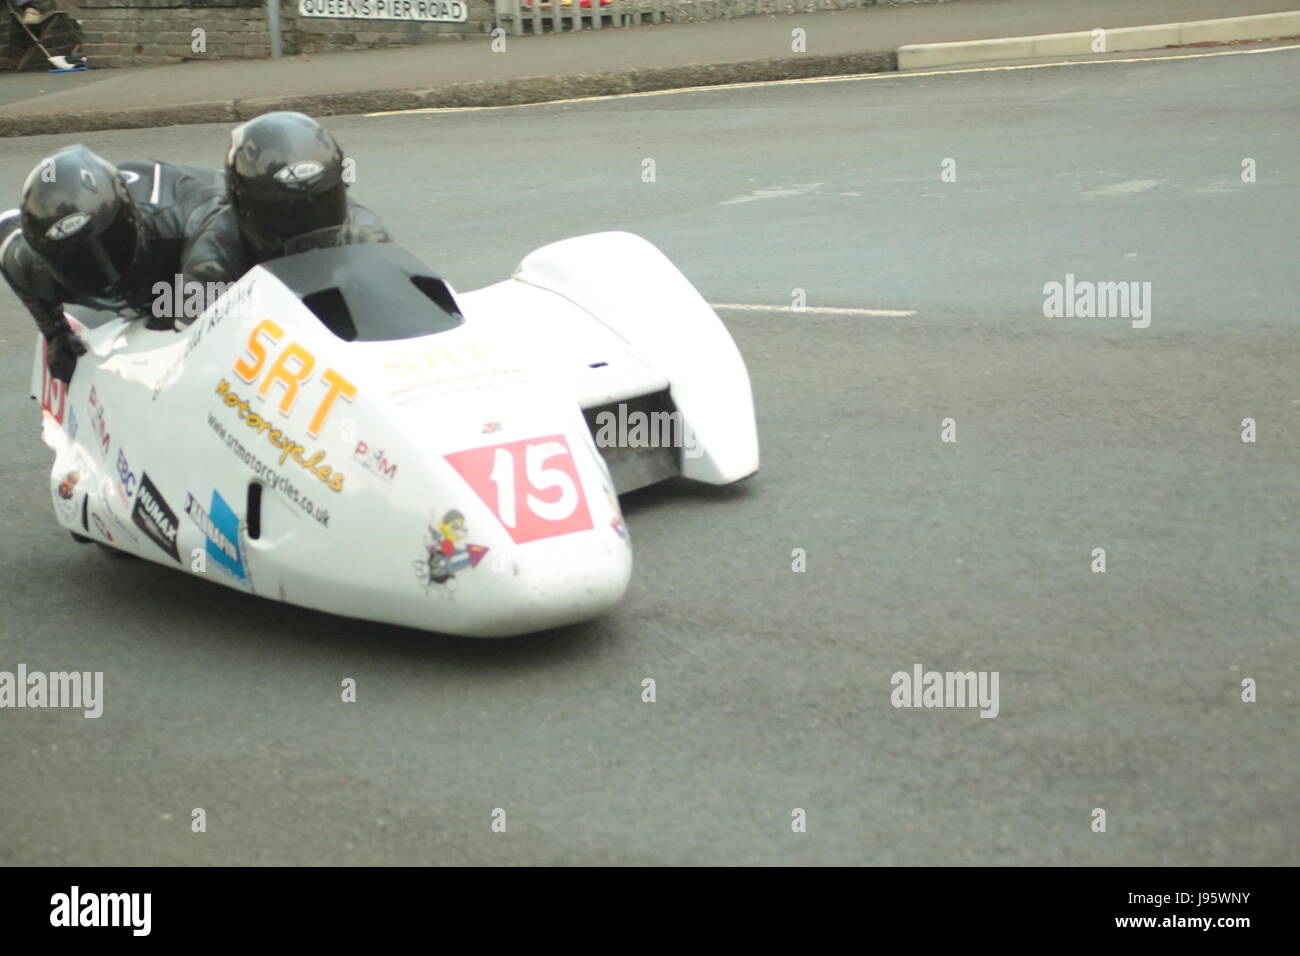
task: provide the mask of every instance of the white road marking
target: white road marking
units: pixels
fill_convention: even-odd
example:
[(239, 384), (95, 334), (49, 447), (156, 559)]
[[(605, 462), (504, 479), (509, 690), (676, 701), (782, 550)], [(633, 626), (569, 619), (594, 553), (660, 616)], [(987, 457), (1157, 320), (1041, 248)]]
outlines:
[(821, 187), (825, 183), (814, 183), (780, 187), (760, 188), (746, 194), (723, 201), (719, 204), (734, 204), (751, 202), (760, 200), (805, 195)]
[(1045, 63), (978, 67), (925, 71), (898, 71), (723, 84), (549, 100), (532, 103), (487, 106), (418, 108), (367, 113), (365, 117), (467, 112), (514, 109), (551, 105), (690, 93), (781, 86), (880, 80), (972, 73), (1026, 70), (1114, 63), (1162, 62), (1217, 57), (1264, 54), (1300, 49), (1300, 43), (1283, 46), (1257, 49), (1174, 55), (1104, 59), (1060, 61)]
[(786, 313), (805, 313), (817, 315), (846, 315), (876, 317), (906, 317), (916, 314), (914, 310), (889, 310), (877, 309), (807, 306), (802, 308), (778, 305), (724, 303), (710, 303), (712, 308), (736, 311)]
[(1105, 197), (1126, 195), (1148, 191), (1167, 184), (1169, 180), (1131, 180), (1086, 190), (1083, 195), (1087, 197)]

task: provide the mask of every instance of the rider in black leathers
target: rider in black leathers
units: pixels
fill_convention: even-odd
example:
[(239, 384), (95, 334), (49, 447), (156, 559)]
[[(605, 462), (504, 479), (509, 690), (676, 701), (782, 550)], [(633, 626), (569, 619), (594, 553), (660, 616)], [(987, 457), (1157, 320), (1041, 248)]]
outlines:
[(199, 281), (233, 282), (254, 265), (286, 254), (286, 242), (315, 230), (346, 226), (360, 234), (386, 238), (384, 227), (372, 211), (351, 201), (347, 194), (348, 178), (343, 152), (333, 137), (309, 116), (293, 112), (271, 112), (233, 129), (225, 166), (229, 187), (228, 201), (212, 213), (186, 250), (187, 276)]
[(176, 303), (175, 297), (156, 297), (153, 290), (160, 281), (171, 285), (178, 274), (187, 282), (234, 282), (255, 264), (286, 254), (287, 241), (318, 229), (341, 226), (370, 242), (388, 238), (383, 225), (371, 211), (348, 199), (345, 160), (337, 142), (315, 121), (301, 113), (280, 112), (263, 115), (234, 129), (226, 161), (226, 173), (162, 162), (127, 162), (117, 168), (81, 145), (64, 148), (38, 165), (23, 185), (21, 210), (0, 216), (0, 271), (32, 314), (48, 345), (48, 362), (53, 376), (67, 383), (85, 346), (74, 334), (63, 312), (66, 304), (151, 316), (151, 328), (174, 328), (178, 315), (162, 314), (158, 302)]
[(67, 383), (85, 346), (74, 334), (63, 312), (67, 303), (150, 317), (150, 327), (171, 328), (176, 317), (157, 313), (154, 286), (184, 273), (183, 253), (189, 237), (219, 208), (225, 188), (224, 175), (213, 170), (155, 161), (126, 162), (117, 167), (78, 144), (60, 150), (36, 166), (23, 185), (20, 209), (0, 216), (0, 271), (31, 313), (48, 344), (48, 362), (53, 376)]

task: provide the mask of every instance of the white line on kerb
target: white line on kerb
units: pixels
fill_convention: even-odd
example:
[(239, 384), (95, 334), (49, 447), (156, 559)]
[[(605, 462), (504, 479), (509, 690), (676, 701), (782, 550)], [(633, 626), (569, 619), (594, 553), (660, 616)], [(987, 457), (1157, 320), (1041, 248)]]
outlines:
[(368, 118), (420, 114), (430, 114), (519, 109), (547, 105), (561, 105), (598, 101), (779, 86), (789, 86), (889, 80), (970, 73), (1015, 71), (1106, 64), (1126, 64), (1148, 62), (1168, 62), (1219, 57), (1264, 54), (1300, 49), (1300, 43), (1268, 48), (1156, 56), (1058, 61), (1043, 63), (1003, 65), (932, 70), (898, 71), (746, 82), (567, 98), (530, 103), (484, 106), (454, 107), (431, 107), (381, 111), (363, 114)]
[(914, 310), (892, 310), (834, 307), (815, 307), (811, 306), (799, 308), (794, 306), (728, 303), (710, 303), (712, 308), (736, 311), (791, 313), (805, 313), (829, 315), (848, 315), (878, 317), (906, 317), (916, 314)]

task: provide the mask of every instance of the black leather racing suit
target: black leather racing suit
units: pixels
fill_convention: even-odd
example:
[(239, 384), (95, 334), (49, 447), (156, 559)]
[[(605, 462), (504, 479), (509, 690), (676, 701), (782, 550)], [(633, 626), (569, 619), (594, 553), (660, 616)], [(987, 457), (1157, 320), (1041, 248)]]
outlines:
[[(223, 203), (220, 207), (212, 211), (188, 244), (184, 253), (185, 276), (187, 280), (202, 282), (234, 282), (261, 260), (241, 236), (235, 211), (228, 203)], [(382, 223), (374, 213), (366, 207), (349, 200), (346, 226), (365, 232), (387, 233)]]
[[(21, 231), (18, 209), (0, 215), (0, 271), (28, 310), (47, 341), (66, 340), (72, 333), (64, 314), (64, 305), (71, 304), (123, 313), (153, 316), (154, 286), (159, 282), (173, 283), (176, 275), (184, 273), (182, 257), (188, 238), (213, 214), (225, 193), (225, 174), (215, 170), (157, 161), (127, 161), (117, 166), (138, 209), (142, 228), (142, 246), (121, 288), (103, 296), (87, 296), (67, 287), (55, 275), (41, 256), (28, 245)], [(170, 328), (175, 317), (161, 316), (151, 320), (151, 327)]]

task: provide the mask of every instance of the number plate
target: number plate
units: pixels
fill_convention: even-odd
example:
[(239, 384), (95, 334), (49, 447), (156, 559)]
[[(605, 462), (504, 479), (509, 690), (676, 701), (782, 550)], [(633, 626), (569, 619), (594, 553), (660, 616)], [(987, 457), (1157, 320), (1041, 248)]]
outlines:
[(450, 453), (444, 457), (493, 512), (516, 544), (520, 544), (592, 529), (592, 520), (571, 451), (563, 435), (553, 435)]

